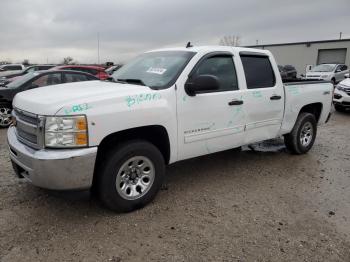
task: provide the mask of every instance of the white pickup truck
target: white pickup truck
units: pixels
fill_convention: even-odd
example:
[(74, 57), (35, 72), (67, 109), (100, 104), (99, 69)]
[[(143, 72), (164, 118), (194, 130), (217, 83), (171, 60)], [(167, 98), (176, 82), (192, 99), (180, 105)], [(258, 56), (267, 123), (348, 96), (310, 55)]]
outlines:
[(10, 155), (17, 175), (25, 178), (38, 187), (59, 190), (86, 189), (93, 188), (102, 202), (111, 209), (121, 212), (129, 211), (142, 207), (153, 199), (161, 186), (167, 165), (175, 162), (281, 136), (284, 136), (286, 146), (292, 153), (301, 154), (308, 152), (315, 141), (317, 126), (326, 122), (330, 116), (333, 85), (327, 82), (303, 82), (283, 84), (275, 61), (270, 51), (219, 46), (215, 47), (193, 47), (156, 50), (145, 53), (130, 62), (113, 74), (114, 82), (102, 81), (81, 82), (30, 90), (17, 94), (13, 103), (14, 124), (8, 129), (8, 140)]

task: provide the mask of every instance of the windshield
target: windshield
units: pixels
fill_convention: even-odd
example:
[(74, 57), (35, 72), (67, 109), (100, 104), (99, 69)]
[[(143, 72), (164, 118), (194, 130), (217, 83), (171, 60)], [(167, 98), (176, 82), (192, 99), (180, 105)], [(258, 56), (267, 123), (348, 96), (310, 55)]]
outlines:
[(135, 83), (140, 83), (155, 89), (166, 88), (173, 84), (173, 83), (195, 53), (187, 51), (161, 51), (155, 52), (146, 53), (137, 57), (112, 74), (112, 78), (116, 81)]
[(38, 73), (32, 72), (27, 74), (26, 74), (17, 78), (6, 86), (9, 88), (17, 88), (21, 86), (23, 84), (29, 80)]
[(323, 64), (321, 65), (316, 66), (310, 70), (313, 72), (332, 72), (334, 69), (336, 65), (330, 64)]

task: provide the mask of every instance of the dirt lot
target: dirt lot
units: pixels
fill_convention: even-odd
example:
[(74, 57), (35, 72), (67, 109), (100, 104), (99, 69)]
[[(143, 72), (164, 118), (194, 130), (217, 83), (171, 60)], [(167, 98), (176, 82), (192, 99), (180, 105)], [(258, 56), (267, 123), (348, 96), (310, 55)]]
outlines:
[(166, 184), (154, 202), (142, 210), (127, 214), (115, 214), (103, 208), (85, 192), (65, 194), (38, 189), (15, 177), (11, 168), (6, 146), (6, 130), (0, 130), (0, 261), (7, 261), (350, 261), (350, 145), (349, 141), (350, 115), (335, 113), (329, 124), (319, 129), (319, 135), (311, 152), (302, 156), (293, 156), (285, 152), (279, 141), (258, 146), (255, 151), (247, 150), (240, 152), (232, 150), (179, 163), (168, 168), (168, 176)]

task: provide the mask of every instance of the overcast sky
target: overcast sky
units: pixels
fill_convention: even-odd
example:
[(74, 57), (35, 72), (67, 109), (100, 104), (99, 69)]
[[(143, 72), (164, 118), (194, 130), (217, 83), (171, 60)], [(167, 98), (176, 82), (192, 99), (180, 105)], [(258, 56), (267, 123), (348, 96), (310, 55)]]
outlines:
[(71, 0), (0, 0), (0, 60), (10, 60), (14, 62), (20, 62), (27, 58), (34, 63), (57, 63), (62, 61), (63, 57), (70, 56), (82, 63), (97, 63), (97, 35), (100, 34), (100, 52), (101, 62), (112, 61), (116, 62), (125, 61), (145, 50), (166, 47), (184, 45), (189, 41), (196, 45), (216, 45), (224, 35), (240, 35), (242, 45), (255, 45), (257, 38), (260, 44), (277, 43), (312, 40), (334, 39), (339, 38), (339, 32), (343, 31), (343, 38), (350, 38), (350, 0), (319, 0), (315, 1), (295, 0), (290, 1), (278, 0), (172, 0)]

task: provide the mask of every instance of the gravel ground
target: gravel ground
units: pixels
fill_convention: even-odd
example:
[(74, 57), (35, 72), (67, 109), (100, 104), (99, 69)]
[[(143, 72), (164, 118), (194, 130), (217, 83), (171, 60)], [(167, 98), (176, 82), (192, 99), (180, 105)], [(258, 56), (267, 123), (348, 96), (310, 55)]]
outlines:
[(254, 146), (255, 150), (232, 150), (182, 162), (169, 167), (167, 182), (153, 203), (141, 210), (126, 214), (115, 214), (101, 207), (97, 201), (91, 200), (87, 192), (73, 193), (57, 193), (36, 188), (14, 176), (7, 153), (6, 130), (0, 130), (0, 261), (7, 261), (350, 261), (350, 189), (350, 145), (349, 140), (350, 114), (335, 113), (330, 122), (319, 129), (319, 134), (313, 149), (306, 155), (294, 156), (287, 153), (279, 140)]

